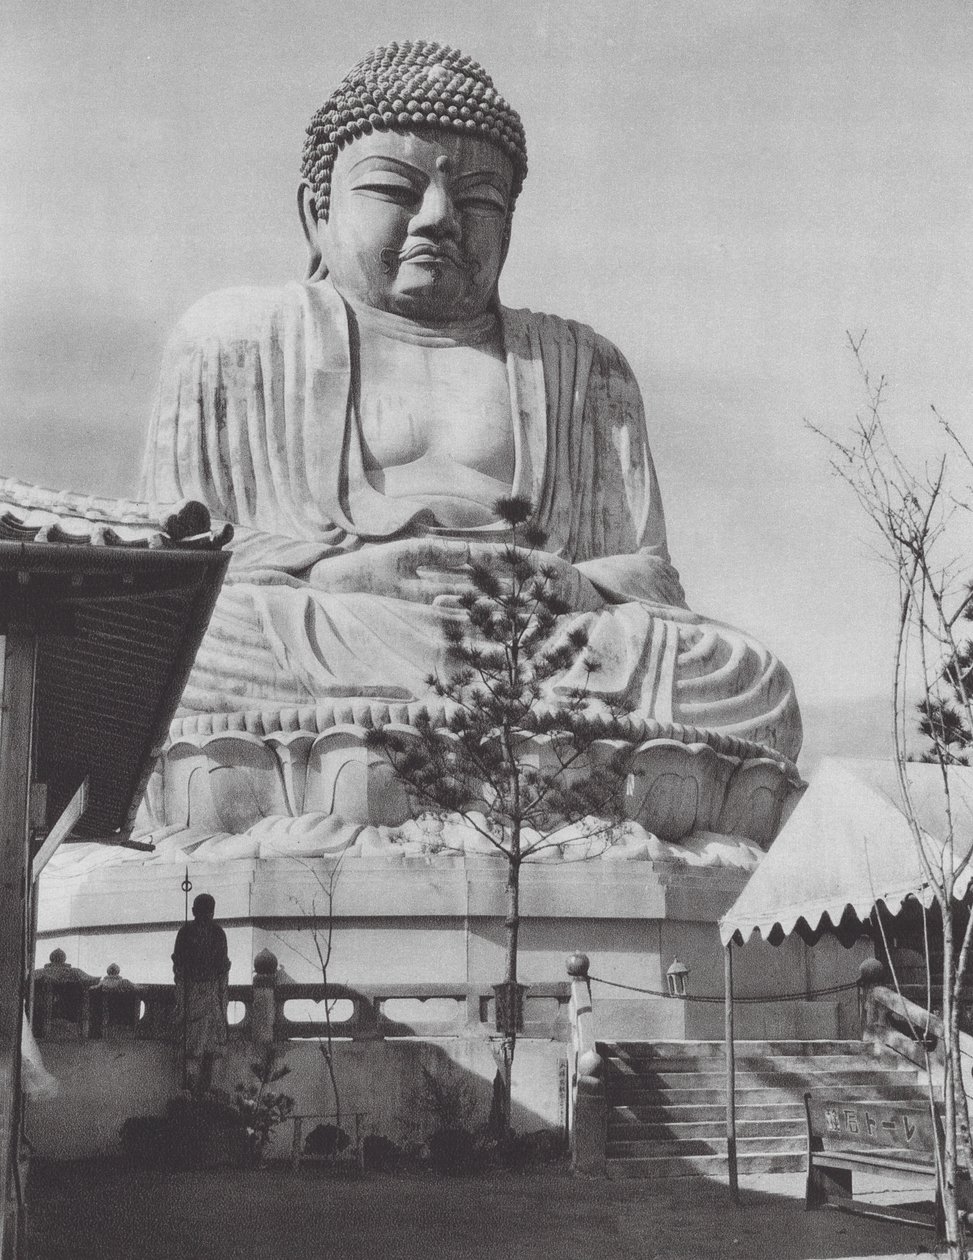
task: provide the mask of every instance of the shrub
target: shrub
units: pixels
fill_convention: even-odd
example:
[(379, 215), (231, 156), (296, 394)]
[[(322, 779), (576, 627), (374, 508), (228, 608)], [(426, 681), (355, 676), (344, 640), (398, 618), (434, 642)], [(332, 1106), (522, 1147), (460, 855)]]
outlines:
[(143, 1166), (174, 1169), (193, 1169), (246, 1162), (248, 1150), (246, 1129), (229, 1096), (224, 1093), (214, 1091), (200, 1097), (181, 1095), (169, 1101), (163, 1117), (147, 1116), (129, 1117), (122, 1126), (121, 1137), (123, 1151), (133, 1162)]
[(263, 1159), (274, 1130), (292, 1115), (295, 1099), (284, 1093), (271, 1090), (268, 1086), (279, 1081), (290, 1072), (289, 1066), (277, 1064), (276, 1050), (271, 1046), (261, 1061), (251, 1064), (251, 1071), (255, 1079), (250, 1085), (237, 1084), (232, 1104), (238, 1123), (244, 1124), (252, 1159), (258, 1163)]
[(527, 1133), (519, 1134), (511, 1132), (499, 1152), (501, 1161), (507, 1168), (520, 1169), (549, 1164), (559, 1159), (564, 1151), (563, 1137), (556, 1132), (544, 1128)]
[(363, 1139), (362, 1150), (362, 1159), (365, 1170), (370, 1171), (393, 1171), (400, 1167), (403, 1161), (403, 1152), (392, 1140), (380, 1135), (368, 1135)]
[(351, 1138), (343, 1129), (329, 1123), (318, 1125), (308, 1133), (304, 1145), (305, 1154), (321, 1156), (329, 1159), (333, 1159), (350, 1145)]
[(428, 1139), (429, 1163), (435, 1171), (448, 1174), (466, 1173), (472, 1171), (479, 1163), (476, 1137), (467, 1129), (458, 1127), (436, 1129)]

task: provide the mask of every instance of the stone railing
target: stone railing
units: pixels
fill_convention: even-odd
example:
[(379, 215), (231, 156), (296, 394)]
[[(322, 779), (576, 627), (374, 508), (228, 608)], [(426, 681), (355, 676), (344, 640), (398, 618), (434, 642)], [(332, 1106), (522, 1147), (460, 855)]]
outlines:
[(895, 990), (876, 981), (882, 974), (881, 964), (867, 963), (862, 966), (862, 1040), (877, 1049), (890, 1052), (924, 1070), (941, 1071), (944, 1063), (943, 1023), (939, 1016), (927, 1010)]
[(570, 1011), (571, 1031), (569, 1059), (570, 1081), (568, 1128), (573, 1169), (579, 1172), (597, 1174), (605, 1172), (607, 1133), (607, 1103), (604, 1078), (604, 1063), (597, 1049), (589, 978), (590, 959), (584, 953), (577, 953), (568, 959), (567, 968), (571, 986)]
[[(878, 961), (867, 961), (860, 970), (862, 1013), (862, 1039), (877, 1050), (888, 1052), (911, 1063), (923, 1072), (927, 1072), (933, 1084), (941, 1094), (945, 1078), (946, 1041), (943, 1021), (938, 1014), (929, 1011), (898, 991), (880, 983), (886, 978), (883, 966)], [(969, 1106), (973, 1104), (973, 1036), (960, 1030), (961, 1085)]]
[[(420, 1037), (459, 1037), (488, 1038), (495, 1035), (493, 986), (464, 983), (363, 985), (296, 983), (281, 973), (275, 955), (265, 950), (255, 958), (253, 984), (228, 986), (230, 1037), (235, 1040), (269, 1044), (328, 1037), (354, 1041)], [(37, 1040), (93, 1040), (122, 1037), (150, 1040), (170, 1040), (174, 1035), (176, 992), (175, 984), (134, 984), (115, 973), (100, 981), (66, 965), (62, 976), (44, 968), (35, 973), (31, 1023)], [(571, 986), (567, 981), (530, 985), (525, 997), (522, 1037), (567, 1041), (571, 1031)]]

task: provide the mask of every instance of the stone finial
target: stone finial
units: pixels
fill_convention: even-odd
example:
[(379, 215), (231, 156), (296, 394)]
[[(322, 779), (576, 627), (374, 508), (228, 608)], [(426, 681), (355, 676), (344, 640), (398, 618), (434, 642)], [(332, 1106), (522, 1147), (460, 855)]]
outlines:
[(600, 1077), (603, 1067), (603, 1059), (595, 1050), (589, 1050), (579, 1055), (577, 1066), (579, 1076), (594, 1078)]
[(254, 969), (252, 1003), (250, 1011), (250, 1035), (253, 1045), (265, 1051), (274, 1044), (279, 1013), (277, 1006), (276, 986), (281, 976), (277, 955), (265, 947), (254, 957), (253, 964)]
[(580, 978), (587, 979), (590, 966), (590, 960), (588, 956), (581, 952), (576, 952), (567, 958), (567, 974), (573, 978)]
[(253, 970), (256, 975), (262, 977), (271, 977), (276, 975), (279, 965), (277, 956), (271, 950), (264, 948), (253, 959)]
[(99, 977), (91, 975), (80, 968), (67, 963), (65, 951), (61, 948), (56, 948), (49, 954), (49, 961), (41, 968), (34, 971), (35, 978), (47, 983), (66, 984), (79, 984), (85, 986), (96, 985), (99, 981)]
[(122, 977), (120, 966), (116, 963), (110, 963), (106, 969), (106, 974), (100, 983), (100, 989), (115, 992), (123, 991), (127, 993), (135, 990), (136, 986), (132, 981)]
[(870, 988), (881, 983), (885, 977), (886, 970), (883, 964), (876, 958), (864, 960), (859, 968), (859, 983), (864, 988)]

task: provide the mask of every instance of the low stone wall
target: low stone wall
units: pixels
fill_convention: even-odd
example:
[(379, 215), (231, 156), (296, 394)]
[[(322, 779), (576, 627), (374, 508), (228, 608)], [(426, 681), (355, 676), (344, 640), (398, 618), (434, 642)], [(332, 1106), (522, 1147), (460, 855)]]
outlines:
[[(41, 1043), (45, 1065), (59, 1083), (57, 1098), (27, 1104), (27, 1131), (35, 1155), (55, 1159), (73, 1159), (118, 1152), (122, 1123), (132, 1115), (162, 1115), (166, 1102), (180, 1091), (180, 1059), (177, 1047), (158, 1042), (115, 1040)], [(424, 1069), (451, 1089), (463, 1089), (469, 1101), (472, 1126), (487, 1122), (496, 1067), (489, 1042), (465, 1037), (415, 1040), (338, 1043), (335, 1048), (335, 1068), (342, 1100), (342, 1127), (353, 1137), (357, 1112), (362, 1136), (378, 1133), (400, 1144), (421, 1140), (437, 1127), (425, 1084)], [(545, 1128), (563, 1132), (567, 1119), (567, 1074), (565, 1043), (525, 1038), (518, 1043), (514, 1066), (512, 1123), (519, 1133)], [(291, 1072), (276, 1086), (295, 1098), (295, 1113), (314, 1118), (304, 1121), (305, 1134), (319, 1122), (333, 1123), (335, 1108), (324, 1060), (316, 1042), (287, 1042), (280, 1046), (280, 1060)], [(239, 1042), (231, 1046), (222, 1075), (222, 1086), (232, 1091), (237, 1083), (251, 1083), (252, 1046)], [(277, 1132), (269, 1157), (288, 1156), (293, 1126), (286, 1122)]]
[[(256, 960), (255, 984), (230, 986), (230, 1044), (214, 1083), (229, 1092), (254, 1080), (251, 1066), (262, 1048), (272, 1043), (289, 1074), (275, 1088), (292, 1095), (306, 1135), (317, 1123), (334, 1123), (336, 1105), (322, 1048), (324, 1002), (331, 1004), (334, 1067), (341, 1099), (342, 1127), (352, 1136), (381, 1135), (399, 1144), (420, 1142), (438, 1126), (429, 1081), (460, 1102), (468, 1128), (485, 1123), (489, 1115), (499, 1039), (493, 1027), (494, 994), (490, 986), (447, 985), (331, 986), (278, 982), (276, 958), (266, 953)], [(58, 1082), (57, 1097), (28, 1105), (28, 1133), (36, 1155), (67, 1160), (118, 1151), (122, 1124), (131, 1116), (160, 1114), (181, 1088), (181, 1046), (172, 1018), (176, 995), (173, 985), (134, 985), (117, 976), (102, 985), (78, 971), (66, 981), (50, 979), (50, 968), (36, 974), (33, 1022), (46, 1068)], [(569, 986), (566, 982), (534, 986), (525, 999), (524, 1030), (519, 1038), (514, 1067), (512, 1124), (521, 1133), (544, 1128), (566, 1134), (568, 1119)], [(287, 1122), (277, 1131), (270, 1157), (288, 1155), (294, 1126)]]

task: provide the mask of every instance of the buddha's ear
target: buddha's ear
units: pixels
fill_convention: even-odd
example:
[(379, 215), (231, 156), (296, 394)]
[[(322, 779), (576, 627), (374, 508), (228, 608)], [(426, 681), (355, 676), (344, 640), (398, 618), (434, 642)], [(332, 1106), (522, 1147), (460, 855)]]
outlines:
[(513, 213), (511, 209), (507, 216), (502, 239), (501, 257), (498, 272), (502, 270), (506, 262), (507, 256), (509, 249), (511, 238), (513, 218)]
[(308, 244), (309, 256), (306, 280), (313, 281), (321, 279), (328, 273), (324, 263), (319, 238), (319, 227), (316, 204), (313, 189), (307, 181), (302, 181), (298, 189), (298, 210), (305, 238)]

